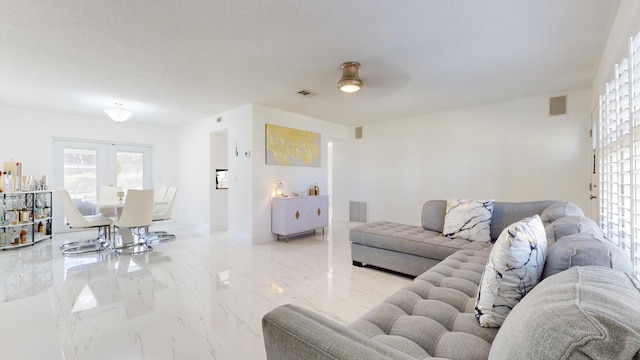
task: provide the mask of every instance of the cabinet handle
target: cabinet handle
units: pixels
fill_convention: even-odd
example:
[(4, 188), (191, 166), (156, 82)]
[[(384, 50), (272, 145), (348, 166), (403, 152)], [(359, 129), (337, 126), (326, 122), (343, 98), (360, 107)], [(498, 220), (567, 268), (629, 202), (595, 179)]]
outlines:
[(297, 218), (295, 219), (299, 219), (300, 215), (299, 211), (296, 211), (295, 217)]
[(321, 214), (321, 210), (319, 207), (317, 212), (318, 216), (322, 215)]

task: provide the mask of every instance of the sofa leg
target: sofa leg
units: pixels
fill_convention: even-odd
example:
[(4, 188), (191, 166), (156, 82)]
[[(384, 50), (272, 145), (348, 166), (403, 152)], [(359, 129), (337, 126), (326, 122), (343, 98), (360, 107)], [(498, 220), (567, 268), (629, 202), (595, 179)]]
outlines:
[(359, 267), (363, 267), (365, 265), (361, 262), (357, 261), (352, 261), (352, 264), (355, 266)]

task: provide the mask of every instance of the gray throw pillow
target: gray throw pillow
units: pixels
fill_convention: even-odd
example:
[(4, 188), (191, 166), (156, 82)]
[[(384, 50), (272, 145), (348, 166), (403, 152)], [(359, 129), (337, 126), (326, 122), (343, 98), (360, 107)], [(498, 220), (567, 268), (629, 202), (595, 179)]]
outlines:
[(548, 248), (556, 241), (556, 240), (568, 235), (579, 234), (592, 234), (600, 236), (603, 236), (602, 231), (598, 225), (592, 220), (585, 216), (565, 216), (558, 219), (545, 227)]
[(543, 211), (540, 216), (542, 221), (545, 225), (552, 223), (558, 219), (562, 217), (569, 216), (584, 216), (583, 211), (576, 204), (569, 202), (560, 202), (551, 205), (544, 210)]
[(490, 350), (489, 359), (518, 359), (522, 360), (559, 359), (640, 359), (640, 285), (638, 281), (618, 271), (605, 268), (588, 266), (590, 267), (575, 267), (541, 281), (511, 312), (495, 337)]
[(631, 274), (633, 270), (632, 264), (628, 255), (620, 248), (602, 237), (592, 234), (575, 234), (573, 235), (565, 236), (558, 240), (549, 248), (543, 274), (543, 279), (575, 266), (598, 266), (616, 269), (625, 273)]
[(499, 327), (512, 309), (540, 280), (544, 266), (546, 255), (546, 235), (538, 214), (515, 223), (503, 230), (493, 247), (482, 275), (475, 307), (475, 313), (481, 327)]

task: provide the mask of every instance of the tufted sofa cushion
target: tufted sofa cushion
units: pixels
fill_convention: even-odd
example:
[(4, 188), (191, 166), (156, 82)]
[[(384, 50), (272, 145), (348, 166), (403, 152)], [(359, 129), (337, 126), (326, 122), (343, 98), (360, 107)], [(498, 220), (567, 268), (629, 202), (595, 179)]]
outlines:
[(633, 270), (633, 266), (627, 254), (619, 247), (608, 241), (601, 235), (597, 235), (586, 233), (565, 236), (561, 238), (549, 248), (546, 262), (543, 274), (543, 279), (575, 266), (599, 266), (612, 268), (625, 273), (632, 274)]
[(357, 226), (351, 229), (350, 236), (350, 240), (354, 243), (397, 252), (410, 254), (438, 260), (442, 260), (460, 249), (477, 250), (491, 249), (491, 243), (472, 241), (461, 239), (453, 239), (441, 236), (440, 233), (428, 230), (418, 226), (409, 225), (385, 221), (379, 221)]
[(415, 358), (440, 357), (451, 359), (486, 359), (493, 340), (499, 329), (480, 327), (474, 313), (475, 298), (479, 282), (489, 254), (489, 250), (460, 250), (415, 279), (413, 283), (400, 290), (353, 323), (349, 327), (365, 336), (403, 352)]
[(585, 215), (581, 208), (575, 204), (571, 202), (558, 202), (549, 206), (543, 210), (540, 216), (542, 221), (545, 226), (563, 217), (570, 216), (583, 216)]
[(558, 219), (546, 226), (545, 230), (547, 238), (547, 243), (550, 248), (557, 240), (569, 235), (578, 234), (590, 234), (602, 237), (604, 236), (599, 226), (592, 220), (584, 216), (566, 216)]

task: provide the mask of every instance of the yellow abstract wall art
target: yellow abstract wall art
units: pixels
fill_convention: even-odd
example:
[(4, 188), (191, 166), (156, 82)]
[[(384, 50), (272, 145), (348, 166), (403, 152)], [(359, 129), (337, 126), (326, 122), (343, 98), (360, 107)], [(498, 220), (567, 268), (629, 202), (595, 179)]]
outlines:
[(266, 164), (275, 165), (310, 166), (317, 167), (321, 167), (321, 135), (317, 133), (278, 126), (270, 124), (266, 124), (265, 133), (266, 155)]

